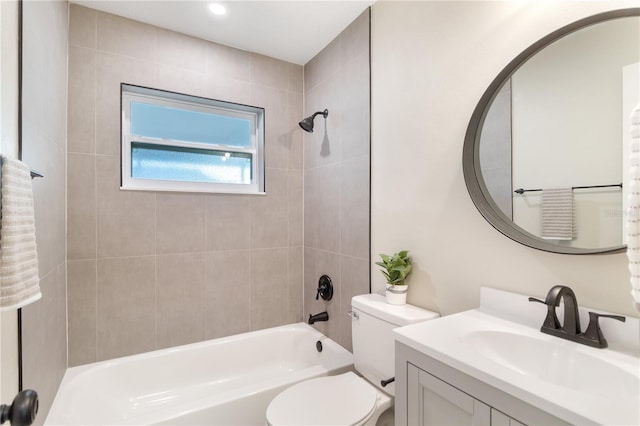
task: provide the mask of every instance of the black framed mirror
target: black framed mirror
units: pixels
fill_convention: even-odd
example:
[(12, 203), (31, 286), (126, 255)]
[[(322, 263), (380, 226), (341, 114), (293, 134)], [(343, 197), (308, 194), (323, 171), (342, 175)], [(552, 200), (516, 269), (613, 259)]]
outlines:
[[(621, 252), (625, 249), (624, 238), (625, 160), (625, 118), (640, 99), (640, 89), (636, 83), (640, 80), (640, 8), (627, 8), (603, 13), (582, 19), (552, 32), (525, 50), (510, 62), (491, 83), (482, 96), (472, 115), (466, 132), (463, 150), (463, 169), (466, 186), (477, 209), (494, 228), (511, 239), (535, 249), (562, 254), (592, 254)], [(545, 235), (542, 226), (542, 189), (566, 188), (572, 193), (573, 235), (567, 238)]]

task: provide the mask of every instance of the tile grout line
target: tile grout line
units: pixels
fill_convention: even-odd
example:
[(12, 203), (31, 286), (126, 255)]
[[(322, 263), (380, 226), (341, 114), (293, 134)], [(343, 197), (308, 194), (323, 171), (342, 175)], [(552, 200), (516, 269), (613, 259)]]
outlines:
[(209, 324), (208, 320), (209, 302), (209, 256), (207, 251), (208, 229), (208, 203), (209, 199), (208, 195), (203, 197), (204, 209), (204, 233), (205, 237), (204, 246), (205, 250), (204, 254), (205, 270), (204, 293), (204, 340), (207, 340), (209, 336)]
[[(291, 284), (291, 266), (290, 251), (291, 233), (292, 235), (291, 226), (291, 211), (292, 207), (291, 192), (291, 173), (290, 169), (291, 157), (291, 152), (293, 140), (291, 137), (289, 140), (289, 148), (287, 151), (287, 165), (286, 182), (287, 188), (286, 192), (287, 206), (286, 222), (287, 230), (287, 250), (286, 254), (287, 264), (286, 308), (285, 323), (289, 323), (291, 308), (290, 292)], [(291, 117), (291, 108), (289, 96), (287, 94), (287, 117)], [(290, 76), (288, 71), (287, 74), (287, 87), (290, 83)]]
[(95, 314), (95, 351), (94, 360), (98, 361), (99, 346), (98, 333), (99, 327), (98, 323), (99, 321), (98, 272), (98, 249), (99, 245), (98, 238), (98, 170), (97, 141), (97, 123), (98, 119), (97, 110), (98, 86), (98, 56), (99, 52), (98, 47), (98, 12), (95, 13), (94, 48), (95, 56), (94, 60), (93, 77), (94, 83), (93, 92), (93, 106), (94, 126), (93, 149), (94, 171), (94, 197), (95, 219), (95, 257), (94, 261), (95, 279), (95, 301), (96, 305)]
[[(158, 349), (158, 272), (157, 268), (158, 264), (158, 200), (157, 202), (158, 193), (154, 191), (154, 260), (154, 349)], [(154, 69), (153, 81), (155, 86), (157, 84), (158, 77), (157, 50), (158, 38), (157, 27), (153, 26), (153, 59), (152, 61)]]
[[(69, 369), (69, 294), (68, 271), (68, 244), (67, 240), (69, 219), (68, 221), (68, 168), (69, 164), (67, 151), (68, 147), (68, 139), (66, 136), (64, 142), (64, 177), (63, 181), (64, 197), (64, 288), (65, 292), (64, 309), (65, 318), (64, 319), (65, 345), (65, 367)], [(67, 29), (66, 56), (66, 77), (67, 83), (65, 93), (66, 97), (65, 102), (65, 136), (69, 133), (69, 76), (69, 54), (70, 48), (69, 37), (69, 33), (71, 13), (71, 9), (69, 4), (67, 4)]]

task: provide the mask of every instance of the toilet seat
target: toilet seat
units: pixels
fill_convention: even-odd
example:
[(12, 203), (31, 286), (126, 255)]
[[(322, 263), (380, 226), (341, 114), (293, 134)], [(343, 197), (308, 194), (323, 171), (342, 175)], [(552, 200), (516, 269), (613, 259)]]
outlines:
[(364, 423), (376, 410), (378, 391), (363, 379), (351, 372), (336, 376), (326, 376), (305, 381), (292, 386), (276, 396), (268, 406), (266, 415), (268, 424), (272, 426), (289, 425), (357, 425)]

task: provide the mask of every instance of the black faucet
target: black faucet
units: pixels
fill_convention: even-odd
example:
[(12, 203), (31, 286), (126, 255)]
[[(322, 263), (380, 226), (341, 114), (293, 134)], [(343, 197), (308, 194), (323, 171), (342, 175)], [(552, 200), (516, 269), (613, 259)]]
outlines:
[[(578, 306), (575, 294), (571, 288), (559, 285), (553, 287), (548, 293), (544, 302), (547, 306), (548, 310), (543, 326), (548, 329), (557, 330), (561, 330), (565, 333), (572, 335), (580, 334), (581, 330), (579, 318)], [(560, 305), (560, 300), (564, 300), (564, 320), (561, 328), (555, 312), (555, 308)], [(533, 297), (528, 299), (532, 301)]]
[[(581, 332), (580, 320), (579, 316), (578, 305), (575, 294), (571, 288), (564, 286), (558, 285), (551, 288), (544, 301), (529, 296), (529, 301), (542, 303), (547, 305), (547, 314), (540, 330), (541, 332), (582, 344), (598, 348), (606, 348), (608, 344), (599, 326), (598, 318), (603, 317), (610, 318), (625, 322), (626, 318), (622, 316), (599, 314), (589, 312), (590, 319), (589, 324), (585, 333)], [(557, 317), (555, 309), (559, 306), (560, 300), (564, 300), (564, 320), (561, 326)]]
[(315, 322), (322, 321), (327, 321), (329, 320), (329, 316), (327, 312), (326, 311), (313, 315), (309, 315), (308, 323), (310, 324), (314, 324)]

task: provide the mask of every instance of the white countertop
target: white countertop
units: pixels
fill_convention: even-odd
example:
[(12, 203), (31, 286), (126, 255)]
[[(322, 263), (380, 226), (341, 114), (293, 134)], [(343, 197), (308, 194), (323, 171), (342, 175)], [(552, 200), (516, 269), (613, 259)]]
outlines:
[[(476, 309), (425, 322), (394, 329), (395, 338), (400, 342), (412, 348), (572, 424), (601, 424), (640, 425), (640, 357), (632, 351), (618, 351), (610, 349), (597, 349), (541, 333), (538, 326), (534, 327), (513, 321), (490, 309)], [(627, 327), (634, 331), (638, 325), (638, 319), (631, 318)], [(616, 342), (615, 346), (628, 348), (634, 345)], [(520, 368), (518, 356), (521, 356), (527, 368)], [(524, 342), (521, 348), (508, 342), (514, 342)], [(539, 319), (540, 326), (545, 318), (542, 314)]]

